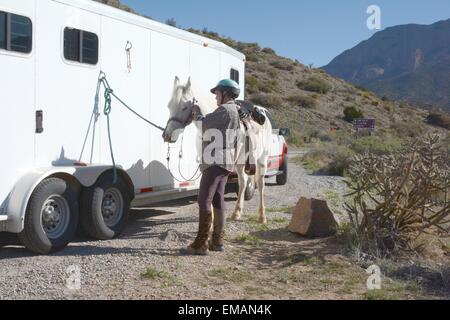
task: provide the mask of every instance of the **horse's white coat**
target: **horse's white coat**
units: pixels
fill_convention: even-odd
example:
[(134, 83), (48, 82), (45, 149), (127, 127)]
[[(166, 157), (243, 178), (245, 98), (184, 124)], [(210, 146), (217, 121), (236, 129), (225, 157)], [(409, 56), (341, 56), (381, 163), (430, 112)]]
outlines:
[[(171, 118), (175, 118), (184, 122), (191, 114), (194, 98), (204, 115), (212, 113), (217, 107), (213, 94), (204, 95), (200, 90), (196, 90), (190, 78), (185, 85), (180, 85), (180, 81), (177, 77), (175, 80), (173, 94), (168, 106)], [(268, 157), (270, 153), (272, 127), (269, 120), (262, 126), (251, 120), (251, 125), (252, 129), (255, 133), (255, 146), (256, 150), (253, 152), (256, 162), (256, 170), (255, 181), (259, 196), (259, 207), (258, 211), (260, 223), (267, 223), (264, 201), (265, 177), (267, 171)], [(244, 197), (249, 177), (245, 172), (245, 161), (243, 161), (245, 153), (245, 129), (241, 125), (237, 151), (236, 171), (239, 181), (239, 190), (238, 199), (232, 217), (233, 220), (240, 220), (244, 210)], [(169, 121), (164, 136), (164, 140), (172, 142), (176, 142), (185, 128), (183, 124), (178, 121)], [(202, 144), (202, 140), (201, 123), (195, 123), (198, 129), (197, 151), (200, 159)]]

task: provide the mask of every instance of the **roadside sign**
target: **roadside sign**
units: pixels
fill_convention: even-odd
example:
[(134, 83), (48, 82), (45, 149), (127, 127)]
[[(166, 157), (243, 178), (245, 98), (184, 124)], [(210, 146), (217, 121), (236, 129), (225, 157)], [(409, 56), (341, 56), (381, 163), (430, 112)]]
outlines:
[(353, 123), (354, 129), (359, 132), (360, 131), (365, 131), (374, 132), (376, 128), (376, 120), (374, 119), (357, 119), (353, 121)]

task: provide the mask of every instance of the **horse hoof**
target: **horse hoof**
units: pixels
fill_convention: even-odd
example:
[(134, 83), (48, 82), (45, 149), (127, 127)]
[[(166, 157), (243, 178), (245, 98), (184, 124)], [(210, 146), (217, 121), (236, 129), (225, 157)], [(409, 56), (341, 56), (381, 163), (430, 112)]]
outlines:
[(231, 218), (232, 220), (237, 222), (241, 221), (241, 216), (239, 215), (234, 214)]
[(267, 220), (264, 216), (264, 219), (262, 216), (259, 220), (259, 223), (264, 225), (267, 224)]

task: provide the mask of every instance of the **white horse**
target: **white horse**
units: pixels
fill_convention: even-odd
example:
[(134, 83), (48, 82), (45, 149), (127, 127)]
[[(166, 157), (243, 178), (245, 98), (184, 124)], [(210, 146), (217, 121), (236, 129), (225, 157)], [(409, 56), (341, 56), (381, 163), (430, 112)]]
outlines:
[[(190, 78), (185, 85), (181, 85), (178, 77), (176, 77), (173, 90), (173, 93), (168, 105), (170, 112), (170, 117), (163, 135), (164, 141), (170, 143), (176, 143), (185, 128), (190, 124), (189, 120), (194, 102), (200, 107), (202, 114), (206, 115), (214, 112), (217, 107), (214, 97), (210, 94), (208, 96), (200, 95), (201, 91), (194, 89)], [(270, 152), (272, 130), (272, 126), (268, 118), (264, 125), (260, 125), (252, 120), (250, 122), (250, 126), (254, 132), (254, 151), (253, 153), (256, 166), (255, 182), (259, 195), (259, 222), (263, 224), (267, 223), (264, 200), (265, 178), (267, 171), (268, 159)], [(236, 221), (240, 221), (244, 210), (244, 197), (248, 182), (249, 177), (246, 173), (245, 168), (245, 138), (246, 132), (244, 126), (241, 125), (240, 133), (238, 143), (235, 168), (239, 181), (239, 189), (238, 198), (232, 219)], [(201, 127), (198, 127), (197, 152), (201, 156), (202, 136)]]

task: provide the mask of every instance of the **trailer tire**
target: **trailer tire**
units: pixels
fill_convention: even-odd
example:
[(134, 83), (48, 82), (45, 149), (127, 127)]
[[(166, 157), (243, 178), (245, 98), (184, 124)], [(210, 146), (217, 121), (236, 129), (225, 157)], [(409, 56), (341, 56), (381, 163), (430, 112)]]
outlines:
[(19, 234), (19, 238), (24, 246), (29, 250), (38, 254), (47, 254), (59, 251), (66, 247), (73, 238), (78, 227), (79, 215), (77, 196), (77, 192), (65, 180), (58, 178), (50, 178), (43, 181), (36, 187), (31, 196), (27, 206), (24, 224), (24, 230)]
[(283, 186), (287, 184), (288, 176), (288, 158), (286, 154), (284, 160), (282, 167), (281, 166), (281, 171), (282, 173), (276, 177), (276, 181), (277, 185), (282, 186)]
[(117, 182), (113, 184), (113, 173), (107, 173), (100, 177), (93, 187), (82, 189), (80, 202), (81, 206), (80, 222), (83, 230), (88, 236), (98, 240), (111, 240), (121, 235), (125, 229), (127, 225), (132, 198), (131, 191), (123, 179), (119, 176)]

